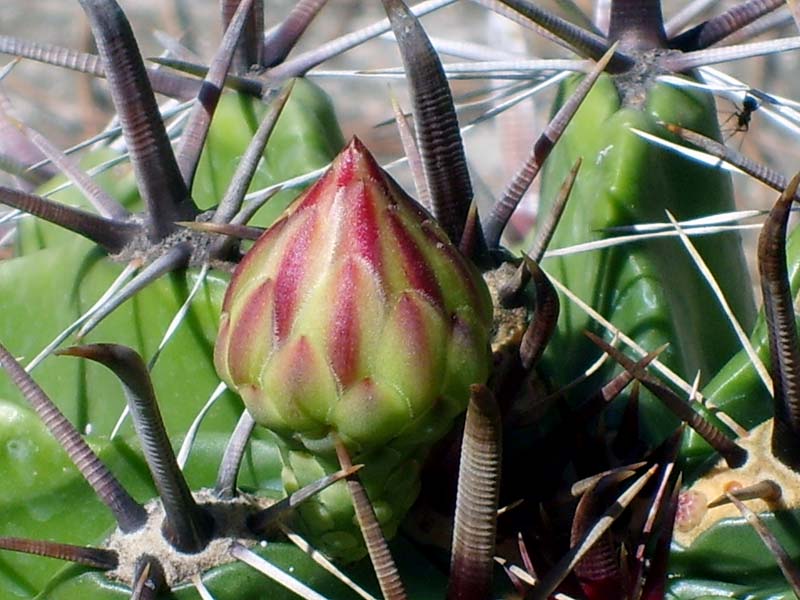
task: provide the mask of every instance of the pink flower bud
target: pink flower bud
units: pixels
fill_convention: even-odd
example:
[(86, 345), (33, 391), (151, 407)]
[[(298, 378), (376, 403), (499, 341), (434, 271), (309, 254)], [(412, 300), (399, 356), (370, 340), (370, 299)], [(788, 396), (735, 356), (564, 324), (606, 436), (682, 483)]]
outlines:
[(485, 383), (490, 365), (489, 337), (493, 316), (488, 290), (474, 266), (461, 255), (430, 216), (401, 190), (357, 139), (352, 140), (318, 182), (305, 192), (254, 245), (235, 271), (226, 295), (214, 360), (221, 378), (240, 395), (258, 423), (285, 437), (293, 437), (315, 449), (330, 433), (336, 433), (352, 450), (365, 451), (390, 442), (396, 446), (430, 444), (446, 432), (467, 403), (470, 383)]

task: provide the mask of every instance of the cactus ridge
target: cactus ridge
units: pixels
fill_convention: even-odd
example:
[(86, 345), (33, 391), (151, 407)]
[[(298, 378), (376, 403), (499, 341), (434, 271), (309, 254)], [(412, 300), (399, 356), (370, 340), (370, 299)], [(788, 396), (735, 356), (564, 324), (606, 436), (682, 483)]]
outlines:
[[(393, 534), (421, 486), (423, 494), (406, 526), (413, 529), (444, 505), (456, 505), (457, 534), (452, 546), (450, 597), (487, 597), (497, 538), (519, 535), (523, 568), (503, 560), (519, 595), (544, 598), (557, 591), (592, 600), (609, 597), (688, 597), (679, 590), (699, 578), (676, 550), (668, 566), (673, 524), (684, 500), (679, 494), (686, 467), (676, 460), (677, 434), (658, 444), (639, 428), (647, 403), (635, 385), (622, 419), (600, 415), (634, 378), (663, 398), (735, 467), (759, 453), (727, 438), (713, 414), (706, 418), (648, 370), (670, 361), (642, 348), (639, 363), (598, 339), (600, 346), (626, 370), (572, 407), (558, 401), (579, 383), (550, 376), (545, 363), (555, 354), (566, 361), (579, 352), (561, 345), (555, 323), (574, 318), (556, 300), (561, 283), (539, 264), (562, 214), (570, 225), (569, 195), (580, 196), (585, 175), (602, 156), (583, 156), (587, 164), (556, 183), (564, 200), (553, 205), (548, 231), (539, 236), (533, 258), (513, 259), (500, 242), (545, 157), (580, 119), (560, 111), (534, 146), (526, 164), (484, 221), (474, 201), (449, 76), (416, 15), (450, 3), (434, 0), (409, 8), (400, 0), (383, 0), (389, 20), (289, 59), (289, 51), (325, 2), (301, 0), (280, 27), (265, 36), (261, 0), (223, 1), (226, 36), (209, 66), (170, 58), (157, 61), (174, 70), (145, 68), (125, 16), (113, 0), (80, 0), (91, 21), (99, 52), (97, 57), (0, 36), (0, 51), (107, 77), (145, 210), (138, 214), (95, 187), (69, 158), (22, 125), (20, 158), (0, 163), (47, 172), (40, 158), (53, 163), (86, 193), (98, 214), (53, 201), (30, 189), (35, 175), (23, 176), (22, 189), (0, 188), (0, 201), (80, 234), (118, 260), (142, 270), (76, 326), (82, 338), (155, 281), (162, 286), (169, 275), (202, 265), (201, 278), (212, 278), (209, 266), (235, 271), (222, 306), (216, 364), (225, 380), (275, 371), (264, 391), (254, 384), (232, 384), (251, 408), (229, 439), (213, 490), (192, 491), (174, 458), (149, 378), (161, 349), (148, 364), (132, 350), (112, 347), (132, 360), (110, 359), (94, 345), (70, 352), (103, 361), (123, 379), (144, 453), (161, 498), (146, 504), (151, 527), (140, 528), (144, 509), (122, 488), (110, 493), (109, 505), (125, 504), (117, 530), (101, 548), (0, 537), (0, 547), (68, 559), (110, 573), (132, 598), (156, 597), (192, 584), (203, 598), (210, 595), (201, 578), (223, 570), (227, 561), (258, 565), (294, 593), (314, 599), (324, 596), (263, 561), (257, 539), (287, 528), (284, 517), (318, 535), (324, 547), (350, 561), (359, 556), (362, 531), (386, 598), (407, 595), (383, 534)], [(357, 140), (351, 143), (329, 171), (243, 254), (237, 235), (254, 237), (261, 228), (247, 226), (257, 203), (244, 199), (265, 148), (301, 82), (278, 91), (278, 84), (389, 28), (395, 33), (411, 89), (415, 138), (407, 137), (408, 154), (420, 156), (415, 182), (429, 193), (432, 216), (412, 202), (371, 157)], [(797, 38), (721, 48), (710, 47), (779, 8), (778, 0), (751, 0), (682, 33), (677, 19), (664, 23), (659, 0), (613, 0), (607, 28), (582, 17), (576, 25), (524, 0), (476, 0), (481, 5), (548, 35), (598, 65), (563, 106), (573, 112), (586, 92), (589, 107), (612, 75), (622, 92), (621, 111), (641, 107), (654, 82), (696, 67), (797, 48)], [(763, 231), (766, 319), (754, 330), (772, 349), (776, 418), (771, 453), (796, 464), (792, 360), (791, 269), (785, 268), (785, 231), (774, 214)], [(226, 103), (225, 87), (273, 102), (215, 210), (201, 209), (202, 155), (217, 102)], [(278, 458), (284, 499), (276, 503), (239, 491), (238, 477), (261, 440), (254, 421), (264, 421), (279, 434), (267, 445)], [(752, 524), (774, 554), (788, 586), (797, 591), (798, 578), (782, 538), (763, 525), (774, 513), (755, 514), (743, 504), (790, 486), (777, 478), (720, 494)], [(713, 131), (689, 132), (670, 122), (665, 129), (760, 175), (781, 191), (784, 217), (795, 191), (779, 174), (749, 162), (708, 137)], [(177, 151), (173, 151), (153, 91), (192, 101)], [(389, 298), (388, 321), (371, 347), (361, 329)], [(361, 199), (321, 215), (325, 186)], [(29, 396), (36, 385), (7, 351), (2, 364)], [(343, 254), (330, 284), (307, 283)], [(380, 212), (372, 212), (371, 194), (404, 198)], [(462, 442), (459, 424), (447, 434), (470, 397), (473, 403)], [(336, 407), (297, 399), (309, 389), (319, 397), (343, 399)], [(343, 223), (348, 224), (312, 259), (307, 251)], [(329, 322), (307, 299), (316, 294), (334, 316)], [(265, 248), (272, 246), (266, 262), (280, 267), (274, 277), (262, 275)], [(453, 483), (457, 456), (464, 457), (458, 498)], [(525, 502), (498, 520), (498, 502)], [(628, 124), (665, 143), (666, 132), (647, 133), (634, 115)], [(316, 327), (325, 331), (323, 352), (307, 331)], [(386, 345), (406, 351), (407, 361), (390, 358)], [(695, 457), (709, 452), (692, 450), (692, 433), (681, 451)], [(636, 332), (611, 330), (629, 346)], [(270, 343), (250, 355), (250, 337)], [(495, 304), (476, 273), (485, 269)], [(671, 381), (694, 396), (696, 389), (675, 376)], [(584, 475), (592, 481), (566, 491), (571, 481)], [(393, 290), (393, 282), (408, 279), (413, 289)], [(429, 374), (449, 373), (430, 390)], [(434, 357), (431, 340), (448, 340)], [(284, 406), (258, 406), (264, 395)], [(600, 433), (593, 425), (600, 419), (611, 428)], [(714, 381), (703, 394), (717, 400)], [(195, 442), (201, 447), (211, 436), (200, 432)], [(566, 547), (563, 534), (572, 530), (573, 545)], [(236, 598), (235, 585), (220, 592)], [(0, 124), (15, 124), (2, 111)], [(418, 398), (436, 397), (431, 407)]]

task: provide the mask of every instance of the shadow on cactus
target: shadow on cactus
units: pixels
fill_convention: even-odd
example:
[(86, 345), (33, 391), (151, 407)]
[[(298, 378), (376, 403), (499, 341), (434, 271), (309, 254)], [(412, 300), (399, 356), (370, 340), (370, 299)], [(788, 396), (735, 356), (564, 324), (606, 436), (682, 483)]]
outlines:
[[(733, 209), (728, 176), (690, 162), (677, 146), (682, 138), (741, 167), (746, 161), (719, 148), (719, 129), (706, 85), (683, 73), (703, 65), (797, 47), (797, 39), (713, 50), (707, 48), (775, 9), (781, 2), (749, 1), (680, 35), (677, 22), (663, 23), (659, 1), (614, 0), (607, 28), (587, 24), (591, 32), (519, 0), (478, 1), (518, 22), (545, 28), (584, 58), (566, 67), (586, 74), (563, 82), (557, 112), (486, 219), (478, 216), (447, 73), (415, 15), (399, 0), (383, 0), (410, 85), (415, 136), (398, 109), (397, 121), (422, 209), (353, 140), (319, 181), (262, 234), (279, 210), (251, 223), (258, 202), (243, 203), (268, 139), (273, 145), (295, 94), (316, 92), (302, 79), (276, 94), (276, 83), (306, 70), (355, 41), (343, 41), (285, 61), (291, 45), (323, 3), (303, 1), (264, 44), (261, 1), (224, 2), (227, 33), (209, 67), (183, 60), (159, 60), (189, 75), (144, 68), (124, 17), (112, 1), (83, 0), (98, 43), (100, 61), (83, 55), (85, 70), (108, 79), (143, 203), (141, 215), (110, 198), (68, 158), (23, 125), (20, 156), (43, 155), (83, 191), (97, 215), (9, 187), (0, 191), (2, 201), (77, 232), (129, 266), (87, 317), (63, 319), (55, 345), (125, 316), (119, 311), (172, 280), (182, 300), (205, 284), (206, 298), (179, 329), (196, 337), (187, 344), (200, 358), (162, 375), (179, 393), (158, 405), (142, 354), (157, 357), (152, 345), (168, 322), (143, 333), (151, 315), (124, 330), (145, 348), (140, 354), (118, 343), (77, 346), (62, 352), (99, 362), (121, 378), (138, 438), (88, 437), (122, 482), (105, 469), (9, 352), (0, 353), (3, 365), (116, 519), (117, 531), (105, 538), (110, 522), (85, 531), (87, 547), (0, 537), (5, 547), (79, 562), (50, 579), (49, 563), (6, 570), (9, 588), (19, 595), (69, 598), (88, 593), (148, 599), (173, 589), (178, 597), (257, 597), (278, 592), (244, 565), (252, 565), (303, 597), (350, 595), (283, 543), (254, 544), (279, 531), (298, 543), (294, 525), (340, 562), (356, 561), (367, 548), (384, 597), (422, 597), (488, 598), (504, 585), (492, 578), (496, 560), (519, 596), (545, 599), (556, 593), (589, 598), (682, 598), (747, 593), (756, 598), (781, 597), (799, 579), (775, 539), (742, 503), (766, 497), (762, 518), (796, 530), (794, 511), (772, 510), (786, 480), (748, 481), (754, 456), (775, 454), (793, 476), (797, 461), (794, 386), (797, 347), (783, 244), (786, 214), (797, 188), (774, 176), (764, 177), (784, 193), (762, 236), (762, 282), (767, 310), (744, 351), (728, 320), (694, 264), (703, 260), (744, 329), (755, 320), (738, 233), (696, 244), (698, 259), (684, 253), (692, 220)], [(19, 228), (24, 256), (2, 265), (9, 285), (39, 293), (46, 284), (31, 273), (57, 263), (69, 279), (110, 262), (95, 249), (67, 250), (61, 232), (36, 226)], [(215, 167), (231, 161), (205, 142), (215, 105), (225, 121), (223, 84), (273, 99), (230, 183), (220, 184)], [(697, 409), (696, 390), (683, 380), (699, 369), (717, 374), (702, 394), (750, 426), (769, 414), (741, 398), (763, 396), (769, 382), (754, 375), (768, 345), (772, 351), (776, 423), (769, 453), (757, 433), (739, 444), (713, 411)], [(77, 485), (58, 462), (33, 503), (24, 493), (9, 495), (9, 521), (29, 536), (43, 513), (69, 533), (69, 515), (51, 497)], [(237, 399), (197, 432), (192, 381), (202, 363), (211, 374), (211, 342), (221, 309), (214, 359), (219, 374), (248, 407), (241, 417)], [(515, 258), (499, 241), (519, 202), (544, 164), (542, 219), (526, 254)], [(726, 501), (737, 507), (778, 558), (759, 556), (757, 582), (738, 579), (757, 542), (740, 521), (712, 524), (698, 539), (672, 538), (673, 522), (687, 530)], [(615, 241), (547, 262), (548, 243), (562, 255), (593, 237), (661, 218), (666, 210), (675, 238), (615, 248)], [(90, 398), (115, 394), (86, 376), (93, 367), (76, 360), (81, 394), (64, 412), (83, 430), (113, 424)], [(150, 87), (193, 101), (175, 155), (172, 150)], [(711, 447), (723, 457), (721, 498), (696, 487), (681, 493), (683, 479), (703, 472)], [(9, 427), (10, 472), (21, 485), (39, 455)], [(7, 421), (57, 451), (26, 408), (7, 402)], [(413, 566), (396, 570), (386, 539), (404, 522), (416, 545), (400, 549)], [(200, 492), (191, 492), (170, 447), (183, 435), (195, 444), (186, 469)], [(718, 567), (705, 563), (731, 540), (747, 540)], [(42, 49), (4, 37), (4, 50), (33, 58)], [(451, 551), (449, 580), (425, 558), (438, 563), (436, 543)], [(209, 278), (209, 268), (238, 265), (221, 303), (225, 277)], [(86, 305), (86, 279), (71, 284), (79, 309)], [(329, 140), (313, 146), (331, 154), (340, 138), (334, 126)], [(260, 558), (266, 556), (295, 571), (293, 581)], [(590, 367), (602, 353), (624, 368)], [(259, 238), (243, 259), (238, 240)], [(262, 112), (255, 101), (240, 98), (251, 117)], [(633, 360), (612, 345), (616, 339), (638, 354)], [(69, 62), (49, 48), (44, 60)], [(649, 365), (671, 378), (667, 384), (650, 372)], [(132, 498), (159, 496), (146, 506)], [(410, 519), (404, 516), (422, 488)], [(287, 498), (266, 501), (269, 490)], [(696, 431), (684, 436), (681, 420)]]

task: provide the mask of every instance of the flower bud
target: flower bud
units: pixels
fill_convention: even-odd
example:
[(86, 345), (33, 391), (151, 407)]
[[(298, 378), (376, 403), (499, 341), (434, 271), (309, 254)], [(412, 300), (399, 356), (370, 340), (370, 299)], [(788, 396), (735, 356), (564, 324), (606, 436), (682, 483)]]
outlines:
[(328, 446), (334, 432), (352, 452), (365, 452), (388, 443), (399, 449), (429, 445), (444, 434), (467, 403), (470, 384), (485, 382), (490, 365), (491, 301), (484, 282), (471, 263), (460, 254), (433, 219), (384, 172), (360, 142), (354, 138), (318, 182), (306, 191), (254, 245), (235, 271), (225, 297), (214, 361), (221, 378), (240, 395), (257, 422), (283, 437), (297, 439), (313, 452)]

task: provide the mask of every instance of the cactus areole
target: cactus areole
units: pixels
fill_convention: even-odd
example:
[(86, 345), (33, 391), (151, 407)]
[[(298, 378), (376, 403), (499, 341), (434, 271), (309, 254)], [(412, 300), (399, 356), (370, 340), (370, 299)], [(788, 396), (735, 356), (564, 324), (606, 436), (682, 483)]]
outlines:
[(236, 269), (224, 301), (214, 363), (222, 379), (241, 396), (257, 422), (284, 437), (300, 442), (312, 453), (326, 453), (336, 435), (353, 452), (360, 455), (388, 444), (404, 453), (430, 445), (450, 429), (454, 418), (466, 408), (470, 384), (486, 382), (490, 366), (489, 336), (492, 322), (491, 299), (478, 271), (462, 256), (430, 215), (404, 193), (357, 139), (353, 139), (316, 184), (308, 189), (256, 243)]

